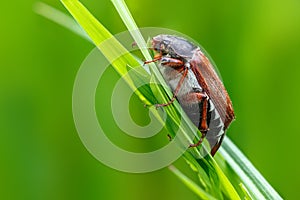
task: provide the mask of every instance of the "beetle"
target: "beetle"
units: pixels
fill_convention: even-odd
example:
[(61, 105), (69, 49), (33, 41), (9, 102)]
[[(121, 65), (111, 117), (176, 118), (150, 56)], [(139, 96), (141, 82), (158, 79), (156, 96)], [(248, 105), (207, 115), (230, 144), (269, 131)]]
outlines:
[(170, 101), (162, 104), (157, 104), (156, 107), (161, 107), (170, 105), (177, 99), (183, 109), (194, 124), (200, 131), (202, 135), (199, 141), (195, 144), (191, 144), (190, 147), (194, 147), (199, 146), (203, 141), (205, 137), (208, 140), (211, 146), (211, 155), (214, 156), (221, 144), (224, 138), (226, 130), (235, 117), (231, 100), (221, 80), (216, 72), (212, 63), (200, 48), (191, 42), (182, 37), (171, 35), (160, 34), (152, 38), (151, 43), (151, 49), (157, 53), (152, 60), (143, 62), (146, 64), (153, 62), (157, 62), (162, 75), (172, 90), (173, 96)]

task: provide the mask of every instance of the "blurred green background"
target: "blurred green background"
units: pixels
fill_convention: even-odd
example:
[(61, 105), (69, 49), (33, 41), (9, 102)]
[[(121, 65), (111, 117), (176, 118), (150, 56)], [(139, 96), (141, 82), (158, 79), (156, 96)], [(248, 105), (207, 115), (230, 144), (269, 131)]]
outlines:
[[(75, 129), (72, 116), (72, 88), (76, 73), (81, 63), (93, 46), (78, 36), (51, 22), (33, 13), (32, 8), (34, 0), (26, 1), (10, 1), (2, 2), (0, 10), (1, 30), (0, 116), (0, 151), (1, 155), (0, 174), (0, 199), (196, 199), (195, 195), (191, 192), (167, 169), (145, 174), (126, 174), (106, 167), (91, 156), (82, 144)], [(228, 131), (229, 136), (249, 158), (275, 189), (286, 199), (300, 199), (298, 186), (300, 163), (297, 155), (300, 140), (299, 127), (300, 99), (299, 88), (300, 66), (300, 1), (296, 0), (279, 1), (273, 0), (256, 0), (248, 2), (240, 0), (220, 1), (169, 1), (154, 0), (150, 1), (126, 0), (128, 6), (140, 27), (152, 26), (170, 28), (188, 35), (198, 41), (209, 53), (217, 65), (234, 104), (237, 118)], [(110, 1), (106, 0), (97, 1), (86, 0), (82, 1), (113, 34), (126, 30)], [(66, 12), (60, 2), (51, 0), (45, 2)], [(114, 79), (119, 79), (112, 69), (108, 73)]]

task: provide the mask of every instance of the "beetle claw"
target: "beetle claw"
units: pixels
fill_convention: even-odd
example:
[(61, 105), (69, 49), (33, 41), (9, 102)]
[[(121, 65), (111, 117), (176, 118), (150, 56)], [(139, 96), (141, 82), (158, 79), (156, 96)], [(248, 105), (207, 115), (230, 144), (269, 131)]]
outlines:
[(152, 105), (144, 104), (144, 108), (147, 108), (151, 106)]
[(132, 48), (133, 48), (138, 45), (137, 44), (135, 41), (131, 44)]
[(155, 108), (157, 109), (164, 106), (165, 105), (159, 104), (155, 104)]

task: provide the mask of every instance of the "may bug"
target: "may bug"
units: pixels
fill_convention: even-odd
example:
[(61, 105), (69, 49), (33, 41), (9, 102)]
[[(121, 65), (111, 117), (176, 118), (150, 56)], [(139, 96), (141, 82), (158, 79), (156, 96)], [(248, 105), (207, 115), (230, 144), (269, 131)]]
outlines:
[(170, 105), (176, 99), (177, 99), (185, 112), (202, 133), (200, 140), (195, 144), (191, 144), (190, 147), (195, 147), (201, 144), (205, 136), (211, 146), (211, 155), (213, 156), (219, 148), (225, 135), (226, 130), (234, 118), (235, 118), (232, 103), (224, 86), (217, 74), (212, 63), (199, 47), (181, 37), (170, 35), (158, 35), (152, 38), (152, 49), (157, 53), (152, 61), (145, 61), (145, 64), (152, 62), (158, 62), (160, 70), (164, 78), (171, 88), (173, 92), (173, 96), (171, 100), (163, 104), (156, 104), (157, 107)]

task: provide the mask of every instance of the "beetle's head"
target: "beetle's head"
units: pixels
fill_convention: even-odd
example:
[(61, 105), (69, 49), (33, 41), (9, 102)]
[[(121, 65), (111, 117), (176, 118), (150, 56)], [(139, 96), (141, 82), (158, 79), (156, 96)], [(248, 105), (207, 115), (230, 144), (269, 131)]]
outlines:
[(169, 37), (166, 36), (168, 35), (158, 35), (152, 38), (152, 46), (154, 50), (160, 53), (164, 54), (168, 54), (170, 50), (170, 45), (171, 41)]
[(166, 35), (162, 34), (156, 36), (152, 38), (152, 46), (154, 50), (162, 54), (163, 55), (167, 55), (167, 53), (170, 57), (177, 58), (181, 58), (192, 57), (193, 53), (193, 52), (197, 47), (185, 39), (184, 38), (172, 35)]

